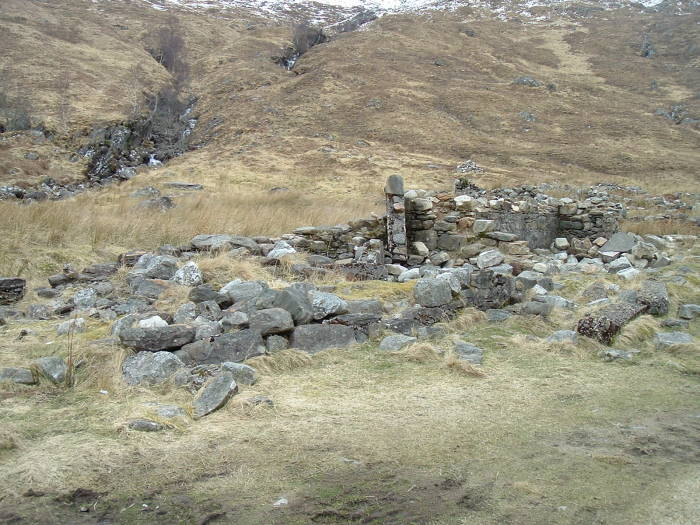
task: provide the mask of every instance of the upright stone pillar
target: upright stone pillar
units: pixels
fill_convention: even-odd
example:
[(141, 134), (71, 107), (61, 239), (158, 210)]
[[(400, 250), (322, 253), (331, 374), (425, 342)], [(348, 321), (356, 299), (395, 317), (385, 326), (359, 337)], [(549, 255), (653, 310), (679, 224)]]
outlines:
[(404, 262), (408, 259), (404, 189), (404, 183), (403, 178), (399, 175), (391, 175), (387, 180), (385, 188), (385, 192), (387, 211), (386, 217), (387, 233), (387, 252), (394, 262)]

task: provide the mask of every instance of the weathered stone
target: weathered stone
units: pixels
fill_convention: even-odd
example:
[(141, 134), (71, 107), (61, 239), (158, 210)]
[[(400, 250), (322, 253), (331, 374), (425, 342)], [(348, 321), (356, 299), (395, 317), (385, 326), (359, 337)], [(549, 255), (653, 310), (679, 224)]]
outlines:
[(231, 302), (235, 303), (254, 300), (264, 292), (268, 288), (267, 284), (261, 281), (246, 281), (234, 280), (223, 287), (219, 292), (222, 295), (228, 297)]
[(122, 344), (133, 349), (155, 352), (162, 350), (175, 349), (193, 341), (195, 336), (195, 330), (192, 326), (175, 324), (175, 325), (162, 326), (153, 328), (130, 327), (121, 331), (118, 336)]
[(426, 245), (422, 242), (418, 241), (419, 242), (415, 242), (411, 243), (411, 248), (412, 252), (416, 254), (421, 256), (426, 257), (429, 255), (429, 250)]
[(173, 281), (184, 286), (197, 286), (203, 284), (203, 275), (197, 264), (193, 261), (189, 261), (175, 272), (172, 278)]
[(136, 431), (151, 432), (155, 432), (164, 430), (168, 427), (164, 424), (148, 419), (142, 418), (130, 419), (132, 420), (127, 421), (126, 425), (128, 429)]
[(383, 305), (381, 301), (376, 299), (361, 299), (359, 300), (347, 301), (348, 309), (348, 314), (363, 314), (367, 313), (376, 314), (381, 314), (383, 311)]
[(547, 342), (568, 343), (576, 344), (578, 340), (578, 332), (571, 330), (560, 330), (554, 332), (546, 338)]
[(161, 295), (173, 285), (169, 281), (154, 279), (136, 278), (129, 282), (129, 287), (133, 294), (136, 295), (152, 299), (157, 299)]
[(158, 255), (147, 253), (142, 256), (137, 262), (134, 267), (134, 272), (137, 272), (146, 278), (167, 280), (172, 278), (175, 274), (177, 270), (177, 259), (171, 256), (163, 255)]
[(499, 309), (487, 309), (485, 312), (488, 322), (501, 322), (505, 321), (514, 315), (513, 313), (507, 310)]
[(225, 362), (242, 362), (247, 359), (265, 354), (265, 346), (259, 331), (248, 329), (238, 331), (226, 333), (217, 337), (213, 342), (199, 341), (185, 346), (176, 353), (186, 364), (219, 364)]
[(224, 234), (204, 234), (195, 236), (191, 241), (191, 245), (195, 250), (206, 251), (215, 250), (230, 249), (232, 245), (231, 242), (232, 236)]
[(212, 289), (209, 284), (201, 284), (191, 289), (188, 296), (189, 300), (195, 303), (198, 303), (211, 300), (215, 301), (220, 305), (229, 301), (228, 297)]
[(418, 338), (399, 334), (384, 337), (380, 343), (379, 349), (387, 351), (397, 351), (417, 341)]
[(54, 383), (59, 383), (64, 382), (68, 368), (64, 360), (58, 356), (47, 356), (35, 360), (32, 365), (38, 374), (50, 380)]
[(460, 360), (466, 361), (472, 364), (479, 365), (482, 363), (484, 350), (466, 341), (456, 340), (453, 347), (455, 353)]
[(125, 382), (130, 385), (141, 385), (139, 384), (152, 385), (161, 383), (167, 380), (178, 370), (185, 365), (177, 356), (170, 352), (161, 351), (159, 352), (140, 352), (132, 356), (128, 356), (124, 361), (122, 367), (122, 371)]
[(682, 332), (660, 332), (655, 335), (655, 346), (657, 350), (671, 350), (682, 349), (692, 346), (694, 341), (690, 334)]
[(484, 269), (501, 264), (503, 262), (504, 258), (503, 254), (497, 250), (488, 250), (483, 252), (477, 256), (477, 265), (480, 269)]
[(280, 259), (286, 256), (296, 253), (296, 249), (295, 249), (289, 244), (285, 241), (278, 241), (270, 252), (268, 252), (267, 257), (271, 259)]
[(570, 246), (569, 240), (563, 237), (559, 237), (554, 239), (554, 246), (557, 250), (564, 251), (568, 250)]
[(680, 317), (683, 319), (691, 320), (695, 318), (700, 316), (700, 305), (696, 304), (684, 304), (679, 306), (678, 315)]
[(635, 268), (628, 268), (617, 272), (617, 275), (621, 277), (626, 280), (632, 280), (639, 276), (641, 274), (640, 270), (639, 270)]
[(249, 317), (249, 325), (251, 329), (259, 331), (263, 336), (272, 334), (276, 334), (288, 332), (294, 328), (294, 323), (291, 314), (286, 310), (282, 308), (269, 308), (252, 312)]
[(315, 324), (307, 325), (297, 326), (292, 333), (290, 340), (290, 347), (306, 351), (313, 354), (325, 349), (336, 348), (341, 348), (356, 343), (355, 332), (352, 327), (338, 324)]
[(0, 305), (4, 305), (11, 304), (18, 301), (23, 298), (26, 291), (26, 280), (19, 278), (0, 278)]
[(9, 382), (17, 384), (32, 385), (36, 384), (38, 381), (30, 369), (24, 368), (15, 368), (12, 367), (8, 368), (4, 368), (0, 369), (0, 382)]
[(495, 221), (491, 220), (483, 219), (478, 219), (474, 221), (472, 226), (472, 230), (475, 234), (479, 234), (489, 232), (494, 230), (496, 225)]
[(336, 315), (340, 315), (348, 312), (348, 306), (347, 302), (336, 295), (324, 292), (312, 291), (308, 294), (313, 310), (313, 317), (315, 320), (319, 320)]
[(72, 300), (74, 305), (77, 310), (85, 310), (94, 307), (98, 298), (96, 290), (93, 288), (83, 288), (74, 294)]
[(227, 310), (222, 312), (222, 316), (219, 322), (224, 331), (228, 331), (234, 329), (241, 329), (249, 326), (249, 317), (247, 313), (240, 311), (233, 311)]
[(618, 232), (613, 234), (611, 238), (600, 248), (600, 251), (607, 252), (630, 252), (634, 246), (635, 242), (635, 238), (633, 234), (622, 232)]
[(586, 316), (578, 321), (577, 326), (577, 332), (585, 336), (593, 338), (604, 344), (609, 345), (622, 328), (627, 323), (646, 310), (647, 306), (636, 303), (619, 302), (610, 304), (604, 306), (595, 312)]
[(225, 371), (230, 372), (237, 384), (252, 385), (256, 383), (257, 379), (257, 371), (252, 367), (241, 363), (225, 362), (222, 365), (222, 370)]
[(268, 353), (274, 353), (283, 350), (287, 349), (289, 346), (289, 342), (286, 337), (278, 335), (272, 335), (267, 337), (265, 342)]
[(287, 310), (291, 315), (296, 325), (309, 323), (313, 318), (313, 307), (308, 297), (307, 293), (296, 288), (288, 287), (278, 293), (274, 300), (274, 306)]
[(201, 318), (197, 318), (201, 320), (195, 322), (195, 340), (206, 340), (208, 341), (215, 337), (219, 335), (223, 332), (223, 328), (217, 322), (213, 321), (202, 321)]
[(608, 265), (608, 271), (611, 273), (617, 273), (622, 270), (632, 267), (632, 264), (626, 256), (622, 256), (611, 261)]
[(391, 175), (387, 178), (387, 182), (385, 188), (385, 193), (391, 195), (395, 195), (404, 196), (404, 182), (403, 178), (399, 175)]
[(550, 314), (553, 309), (552, 305), (547, 303), (536, 301), (529, 301), (522, 304), (521, 308), (521, 312), (526, 315), (536, 315), (546, 317)]
[(60, 323), (56, 329), (57, 335), (67, 335), (71, 333), (81, 333), (85, 332), (86, 327), (85, 318), (76, 318)]
[(670, 302), (666, 286), (663, 282), (657, 281), (649, 280), (642, 283), (637, 295), (637, 301), (642, 304), (648, 306), (647, 313), (658, 316), (668, 314)]
[(414, 290), (414, 297), (417, 304), (426, 307), (436, 307), (448, 304), (453, 299), (449, 281), (432, 278), (426, 279), (419, 279), (416, 283)]
[(233, 375), (229, 372), (223, 372), (208, 380), (199, 391), (192, 402), (192, 415), (194, 419), (198, 419), (207, 415), (215, 411), (224, 406), (230, 397), (238, 392), (238, 387)]

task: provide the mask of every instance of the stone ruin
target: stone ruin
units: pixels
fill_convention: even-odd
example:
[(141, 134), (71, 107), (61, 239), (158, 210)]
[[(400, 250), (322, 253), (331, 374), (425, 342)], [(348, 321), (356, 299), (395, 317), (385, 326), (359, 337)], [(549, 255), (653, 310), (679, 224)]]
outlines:
[(405, 191), (403, 177), (393, 175), (388, 178), (385, 189), (386, 215), (351, 221), (347, 224), (329, 227), (303, 227), (281, 237), (293, 246), (327, 257), (347, 266), (359, 264), (398, 264), (408, 267), (417, 267), (424, 264), (460, 266), (487, 250), (496, 248), (506, 256), (526, 256), (536, 249), (549, 249), (556, 238), (565, 238), (585, 251), (591, 248), (595, 239), (609, 237), (618, 230), (619, 220), (625, 213), (624, 206), (605, 195), (593, 195), (577, 201), (570, 198), (559, 199), (538, 193), (532, 185), (514, 189), (482, 190), (472, 185), (465, 187), (457, 181), (454, 192), (415, 190)]

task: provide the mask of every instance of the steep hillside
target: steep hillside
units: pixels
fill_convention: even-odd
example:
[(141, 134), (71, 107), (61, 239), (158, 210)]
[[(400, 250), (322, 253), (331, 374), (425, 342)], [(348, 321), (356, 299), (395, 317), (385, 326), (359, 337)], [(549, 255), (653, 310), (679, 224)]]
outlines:
[[(456, 2), (428, 11), (418, 3), (388, 4), (393, 10), (355, 31), (335, 35), (330, 42), (314, 47), (288, 72), (270, 60), (290, 38), (293, 23), (307, 18), (328, 26), (356, 13), (361, 8), (314, 4), (259, 4), (239, 2), (141, 2), (63, 0), (52, 2), (10, 0), (1, 6), (4, 83), (13, 92), (22, 93), (36, 119), (58, 134), (52, 142), (39, 148), (21, 137), (3, 138), (0, 154), (1, 181), (16, 183), (48, 176), (80, 177), (85, 162), (66, 162), (95, 126), (127, 120), (145, 97), (167, 82), (169, 74), (147, 51), (157, 30), (174, 14), (186, 43), (186, 60), (191, 70), (189, 94), (198, 99), (193, 113), (200, 118), (192, 140), (197, 149), (170, 163), (169, 169), (190, 179), (211, 184), (223, 179), (253, 187), (290, 186), (303, 191), (361, 193), (379, 185), (386, 174), (400, 170), (410, 182), (440, 186), (449, 185), (456, 164), (471, 158), (488, 171), (481, 181), (490, 184), (531, 180), (608, 181), (692, 188), (698, 183), (700, 101), (698, 97), (700, 40), (698, 9), (691, 4), (662, 3), (651, 9), (634, 3), (603, 11), (598, 4), (493, 2), (472, 7)], [(30, 149), (40, 152), (42, 166), (22, 158)], [(513, 82), (523, 76), (535, 78), (537, 87)]]

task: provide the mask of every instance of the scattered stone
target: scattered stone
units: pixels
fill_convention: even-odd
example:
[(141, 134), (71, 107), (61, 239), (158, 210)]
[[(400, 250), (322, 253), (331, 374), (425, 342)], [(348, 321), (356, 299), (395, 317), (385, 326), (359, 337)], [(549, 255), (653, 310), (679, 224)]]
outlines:
[(618, 275), (622, 277), (626, 280), (632, 280), (639, 276), (641, 274), (640, 270), (639, 270), (635, 268), (628, 268), (617, 272), (617, 276)]
[(217, 337), (213, 342), (199, 341), (186, 345), (176, 352), (177, 356), (188, 365), (211, 364), (219, 364), (225, 362), (242, 362), (250, 358), (263, 355), (266, 349), (260, 332), (248, 328), (234, 332), (225, 333)]
[(33, 366), (37, 373), (57, 384), (62, 383), (65, 379), (68, 368), (66, 364), (62, 358), (58, 356), (48, 356), (37, 359), (33, 362)]
[(624, 360), (628, 360), (632, 359), (635, 355), (639, 353), (639, 350), (632, 350), (626, 351), (615, 349), (608, 349), (601, 351), (601, 357), (606, 361), (612, 361), (620, 359)]
[(488, 250), (478, 255), (476, 263), (479, 268), (483, 269), (499, 265), (503, 262), (504, 258), (503, 254), (497, 250)]
[(578, 334), (576, 331), (568, 330), (560, 330), (553, 333), (547, 338), (547, 342), (563, 343), (567, 343), (576, 344), (578, 340)]
[(168, 325), (167, 321), (156, 315), (156, 316), (149, 317), (145, 319), (138, 321), (138, 327), (146, 329), (163, 327)]
[(140, 352), (132, 356), (128, 356), (124, 361), (122, 367), (122, 371), (125, 382), (130, 385), (153, 385), (166, 381), (178, 370), (185, 366), (184, 364), (177, 356), (170, 352), (161, 351), (159, 352)]
[(383, 338), (379, 345), (379, 349), (387, 351), (397, 351), (417, 341), (416, 337), (407, 336), (405, 335), (398, 334), (396, 335), (391, 335)]
[(426, 307), (437, 307), (445, 305), (451, 302), (452, 298), (452, 293), (449, 281), (433, 278), (419, 279), (416, 283), (414, 290), (415, 301), (420, 305)]
[(266, 345), (268, 353), (273, 353), (281, 351), (286, 349), (290, 346), (287, 338), (279, 335), (272, 335), (266, 338)]
[(231, 373), (235, 381), (239, 384), (250, 385), (254, 385), (257, 380), (257, 371), (252, 367), (241, 363), (223, 362), (221, 369)]
[(165, 430), (167, 427), (163, 424), (149, 419), (141, 418), (128, 420), (126, 424), (128, 429), (136, 431), (151, 432), (155, 432)]
[[(85, 331), (85, 320), (81, 317), (76, 319), (72, 319), (64, 322), (60, 324), (56, 327), (56, 335), (66, 335), (72, 331), (74, 333), (81, 333)], [(64, 312), (58, 311), (53, 312), (59, 314)]]
[(5, 381), (18, 384), (33, 385), (38, 382), (31, 370), (26, 368), (11, 368), (4, 368), (0, 369), (0, 383)]
[(79, 310), (86, 310), (94, 307), (98, 298), (97, 291), (93, 288), (84, 288), (75, 293), (72, 299), (76, 309)]
[(505, 321), (514, 315), (513, 313), (507, 310), (499, 309), (487, 309), (485, 312), (488, 322), (501, 322)]
[(693, 339), (690, 334), (682, 332), (658, 332), (655, 337), (655, 346), (657, 350), (673, 350), (685, 348), (693, 344)]
[(308, 295), (310, 299), (313, 311), (313, 317), (315, 320), (319, 320), (336, 315), (344, 314), (348, 312), (348, 303), (344, 300), (334, 294), (311, 290)]
[(278, 241), (274, 246), (272, 250), (266, 256), (271, 259), (276, 259), (278, 260), (284, 257), (298, 252), (289, 244), (285, 241)]
[(230, 397), (238, 392), (238, 387), (231, 372), (223, 372), (218, 375), (208, 380), (199, 391), (192, 402), (192, 415), (194, 419), (199, 419), (215, 411), (224, 406)]
[(479, 365), (482, 363), (484, 350), (470, 343), (458, 339), (454, 344), (454, 350), (459, 359), (466, 361), (472, 364)]
[(636, 240), (633, 234), (622, 232), (618, 232), (613, 234), (609, 240), (600, 248), (600, 252), (630, 252), (634, 246)]
[(696, 304), (684, 304), (679, 306), (678, 315), (681, 319), (692, 320), (700, 315), (700, 305)]

